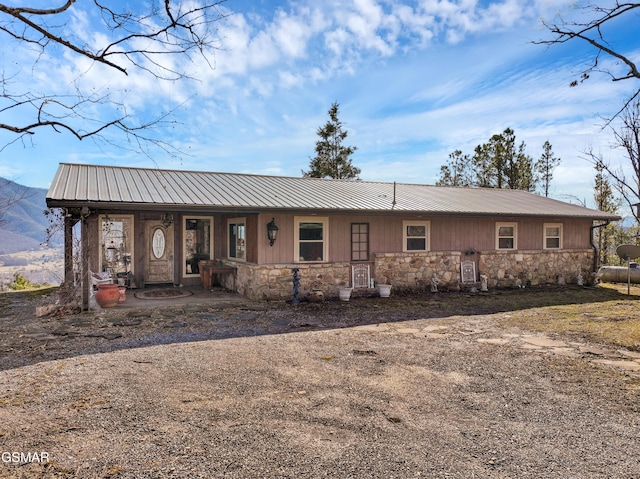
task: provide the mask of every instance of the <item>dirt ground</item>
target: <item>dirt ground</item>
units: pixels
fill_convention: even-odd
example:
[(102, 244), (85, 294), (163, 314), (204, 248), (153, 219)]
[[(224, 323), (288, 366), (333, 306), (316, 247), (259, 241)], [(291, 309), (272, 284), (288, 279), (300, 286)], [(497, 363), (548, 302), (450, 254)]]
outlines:
[(0, 477), (5, 478), (527, 478), (640, 478), (640, 350), (593, 342), (593, 338), (537, 332), (513, 325), (513, 318), (549, 315), (549, 308), (577, 304), (587, 312), (605, 316), (609, 305), (636, 301), (611, 290), (565, 288), (559, 289), (462, 294), (393, 295), (390, 299), (366, 298), (294, 306), (279, 302), (220, 302), (86, 313), (71, 316), (36, 318), (35, 306), (47, 300), (25, 294), (0, 295)]

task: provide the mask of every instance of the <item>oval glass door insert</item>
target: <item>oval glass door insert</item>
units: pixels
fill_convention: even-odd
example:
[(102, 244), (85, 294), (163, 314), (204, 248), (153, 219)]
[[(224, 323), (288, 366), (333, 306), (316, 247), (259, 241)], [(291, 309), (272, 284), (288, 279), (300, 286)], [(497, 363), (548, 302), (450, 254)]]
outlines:
[(165, 250), (165, 236), (164, 232), (161, 228), (157, 228), (153, 233), (152, 242), (152, 250), (154, 255), (157, 260), (163, 257)]

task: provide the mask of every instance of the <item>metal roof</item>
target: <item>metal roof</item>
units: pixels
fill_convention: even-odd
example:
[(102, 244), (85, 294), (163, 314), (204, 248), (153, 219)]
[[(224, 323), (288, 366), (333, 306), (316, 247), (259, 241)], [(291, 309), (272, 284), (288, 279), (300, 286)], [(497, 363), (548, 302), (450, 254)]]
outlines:
[(452, 187), (415, 184), (291, 177), (119, 167), (61, 163), (47, 194), (47, 204), (51, 207), (89, 206), (100, 207), (130, 206), (177, 209), (181, 207), (204, 208), (221, 211), (242, 209), (249, 210), (305, 210), (357, 212), (381, 212), (520, 216), (571, 217), (611, 220), (620, 219), (616, 215), (582, 207), (518, 190)]

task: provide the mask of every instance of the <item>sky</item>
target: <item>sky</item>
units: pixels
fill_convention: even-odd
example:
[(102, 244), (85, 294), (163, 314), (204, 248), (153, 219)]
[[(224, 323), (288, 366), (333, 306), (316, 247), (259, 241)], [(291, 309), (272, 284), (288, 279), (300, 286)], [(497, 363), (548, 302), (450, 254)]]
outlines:
[[(339, 117), (348, 133), (345, 145), (358, 147), (352, 158), (363, 180), (434, 184), (439, 178), (441, 168), (455, 149), (469, 154), (493, 135), (510, 128), (535, 161), (541, 155), (544, 142), (549, 141), (562, 164), (554, 171), (550, 197), (593, 206), (594, 168), (584, 157), (590, 148), (612, 163), (625, 164), (621, 152), (611, 148), (613, 136), (602, 120), (616, 113), (638, 80), (614, 82), (605, 74), (595, 74), (575, 88), (568, 87), (593, 61), (596, 51), (580, 41), (548, 47), (533, 42), (552, 38), (541, 22), (577, 18), (580, 13), (573, 0), (339, 0), (314, 1), (228, 0), (219, 7), (225, 18), (216, 23), (217, 48), (188, 62), (174, 64), (198, 80), (161, 82), (144, 72), (131, 71), (127, 76), (58, 50), (42, 56), (22, 45), (0, 40), (4, 77), (34, 93), (52, 89), (59, 94), (70, 93), (76, 85), (98, 92), (111, 92), (133, 117), (143, 120), (172, 110), (171, 123), (159, 125), (156, 134), (181, 152), (178, 156), (156, 148), (147, 155), (137, 152), (127, 138), (109, 133), (108, 142), (80, 141), (67, 132), (41, 128), (25, 139), (8, 132), (0, 132), (0, 175), (27, 186), (48, 188), (60, 162), (293, 176), (300, 176), (314, 154), (317, 129), (326, 123), (332, 102), (340, 103)], [(639, 15), (620, 20), (604, 33), (614, 49), (640, 62)], [(76, 37), (90, 41), (103, 35), (91, 13), (92, 2), (80, 1), (75, 4), (67, 25)], [(30, 120), (14, 110), (8, 116), (0, 99), (0, 123), (25, 123)], [(610, 57), (601, 56), (598, 65), (617, 73), (624, 69)]]

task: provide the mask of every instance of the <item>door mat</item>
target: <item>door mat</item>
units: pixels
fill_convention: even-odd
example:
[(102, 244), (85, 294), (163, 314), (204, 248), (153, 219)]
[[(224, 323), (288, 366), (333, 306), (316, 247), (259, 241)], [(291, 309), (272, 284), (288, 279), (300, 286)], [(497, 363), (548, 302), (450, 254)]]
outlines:
[(134, 296), (139, 299), (173, 299), (191, 296), (193, 294), (190, 290), (181, 288), (167, 288), (163, 289), (158, 289), (146, 291), (140, 291), (135, 293)]

